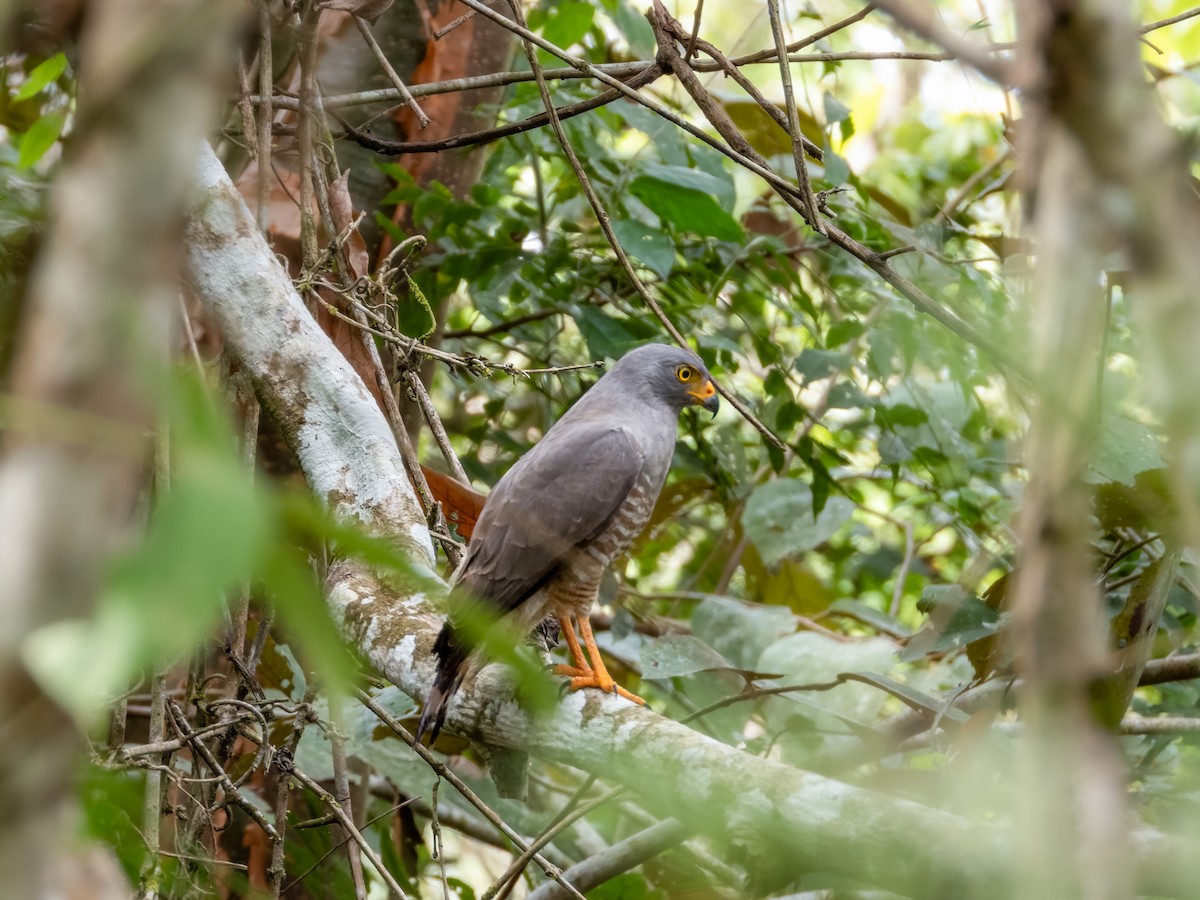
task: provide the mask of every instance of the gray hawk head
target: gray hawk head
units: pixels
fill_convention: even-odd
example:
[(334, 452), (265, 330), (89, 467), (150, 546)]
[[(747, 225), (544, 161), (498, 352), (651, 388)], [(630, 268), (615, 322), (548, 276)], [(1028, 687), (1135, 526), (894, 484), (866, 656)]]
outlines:
[(719, 407), (719, 399), (712, 378), (698, 355), (679, 347), (660, 344), (649, 344), (627, 352), (592, 389), (587, 396), (597, 393), (616, 406), (638, 401), (650, 404), (662, 404), (676, 412), (688, 406), (699, 405), (715, 415)]

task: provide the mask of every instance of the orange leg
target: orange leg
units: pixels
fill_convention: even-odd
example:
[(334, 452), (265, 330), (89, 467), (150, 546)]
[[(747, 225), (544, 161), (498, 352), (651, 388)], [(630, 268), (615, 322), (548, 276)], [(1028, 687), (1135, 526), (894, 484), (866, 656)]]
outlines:
[(616, 684), (606, 669), (592, 631), (589, 618), (585, 616), (577, 617), (579, 630), (584, 642), (590, 662), (583, 658), (583, 653), (575, 636), (571, 616), (562, 616), (559, 621), (576, 666), (559, 666), (554, 670), (557, 674), (569, 676), (571, 691), (587, 687), (595, 687), (608, 693), (616, 693), (640, 705), (646, 705), (644, 700)]
[(572, 617), (568, 615), (558, 616), (560, 630), (566, 642), (575, 666), (561, 665), (555, 667), (555, 673), (574, 677), (584, 675), (591, 672), (591, 668), (585, 658), (575, 633)]

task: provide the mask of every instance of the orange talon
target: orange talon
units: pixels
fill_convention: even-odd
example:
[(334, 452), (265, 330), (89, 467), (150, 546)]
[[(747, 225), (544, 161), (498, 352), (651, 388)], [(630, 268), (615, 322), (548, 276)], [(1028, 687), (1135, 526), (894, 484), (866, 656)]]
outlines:
[(561, 665), (555, 666), (555, 673), (570, 678), (569, 690), (574, 691), (588, 687), (597, 688), (607, 693), (615, 693), (639, 705), (646, 706), (645, 700), (616, 684), (606, 669), (587, 617), (578, 617), (578, 625), (590, 663), (585, 657), (574, 632), (574, 625), (570, 616), (562, 616), (558, 620), (576, 666)]

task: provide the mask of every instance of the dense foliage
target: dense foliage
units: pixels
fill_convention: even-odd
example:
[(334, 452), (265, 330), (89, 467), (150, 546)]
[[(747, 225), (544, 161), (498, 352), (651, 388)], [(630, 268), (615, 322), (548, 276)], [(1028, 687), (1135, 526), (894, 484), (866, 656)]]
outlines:
[[(892, 269), (991, 343), (979, 347), (916, 308), (865, 263), (813, 230), (761, 179), (645, 107), (621, 99), (562, 123), (622, 245), (662, 311), (785, 450), (725, 404), (716, 420), (685, 414), (671, 477), (648, 530), (608, 579), (596, 621), (619, 678), (664, 714), (751, 752), (986, 821), (1009, 820), (1019, 724), (1011, 713), (1008, 589), (1020, 556), (1013, 528), (1029, 473), (1021, 442), (1041, 389), (1027, 377), (1032, 256), (1011, 131), (1020, 98), (953, 61), (843, 58), (847, 55), (930, 50), (877, 12), (801, 51), (826, 56), (793, 65), (803, 132), (824, 154), (806, 165), (830, 222), (872, 251), (887, 254)], [(443, 783), (367, 710), (317, 689), (356, 679), (333, 640), (315, 579), (333, 548), (412, 575), (387, 545), (339, 526), (297, 489), (260, 475), (252, 484), (233, 437), (229, 366), (205, 359), (199, 380), (185, 340), (176, 377), (160, 392), (171, 441), (145, 494), (145, 537), (112, 565), (93, 620), (52, 624), (26, 638), (31, 669), (48, 692), (91, 725), (97, 740), (76, 781), (86, 834), (112, 845), (133, 884), (152, 870), (142, 838), (144, 772), (104, 750), (106, 726), (87, 714), (127, 685), (131, 734), (156, 670), (170, 672), (185, 704), (204, 697), (204, 676), (222, 672), (230, 625), (224, 602), (253, 587), (250, 640), (279, 613), (254, 673), (241, 673), (273, 716), (263, 731), (278, 748), (297, 737), (296, 765), (315, 781), (335, 779), (330, 736), (342, 736), (365, 834), (407, 891), (476, 897), (508, 864), (470, 805)], [(539, 127), (491, 143), (478, 181), (459, 196), (381, 157), (372, 162), (395, 186), (367, 215), (391, 241), (424, 236), (387, 314), (406, 337), (511, 367), (509, 371), (436, 363), (429, 389), (466, 474), (484, 492), (597, 377), (593, 368), (526, 376), (526, 370), (610, 361), (643, 342), (671, 340), (624, 273), (551, 129)], [(1192, 550), (1181, 551), (1158, 421), (1151, 411), (1125, 258), (1110, 258), (1095, 300), (1107, 308), (1104, 355), (1096, 361), (1098, 408), (1081, 417), (1095, 444), (1085, 475), (1093, 505), (1088, 529), (1115, 648), (1139, 633), (1127, 620), (1165, 565), (1172, 569), (1153, 656), (1194, 652), (1200, 595)], [(0, 364), (7, 363), (20, 286), (58, 168), (70, 156), (76, 82), (64, 55), (12, 54), (3, 73), (0, 238), (8, 264), (0, 274)], [(1194, 831), (1200, 759), (1194, 728), (1147, 729), (1146, 718), (1194, 716), (1200, 681), (1187, 678), (1141, 687), (1115, 715), (1137, 816), (1160, 829)], [(798, 872), (707, 836), (688, 842), (587, 894), (597, 898), (754, 896), (837, 885), (820, 872)], [(563, 1), (527, 10), (531, 30), (597, 64), (655, 57), (654, 34), (629, 0)], [(327, 811), (315, 794), (294, 794), (285, 876), (295, 896), (351, 897), (351, 869), (332, 829), (293, 827)], [(539, 834), (583, 782), (578, 772), (534, 760), (530, 803), (500, 799), (471, 748), (450, 739), (455, 769), (520, 833)], [(1191, 67), (1200, 51), (1199, 18), (1153, 32), (1144, 51), (1166, 119), (1189, 141), (1200, 113)], [(219, 881), (238, 893), (265, 859), (179, 822), (173, 850), (188, 857), (213, 853), (247, 863), (249, 875), (165, 856), (155, 876), (165, 897), (207, 891)], [(791, 138), (730, 80), (708, 71), (705, 85), (774, 172), (795, 179)], [(628, 797), (594, 811), (553, 845), (561, 863), (592, 856), (651, 821)], [(773, 46), (765, 8), (709, 3), (700, 33), (725, 51)], [(975, 3), (942, 4), (977, 42), (1012, 39), (1009, 13), (981, 20)], [(535, 83), (506, 87), (495, 117), (516, 122), (543, 110)], [(854, 3), (791, 10), (797, 38), (859, 11)], [(230, 756), (230, 773), (268, 796), (260, 752), (248, 745)], [(681, 87), (666, 77), (647, 92), (710, 132)], [(772, 61), (742, 69), (770, 98), (782, 99), (778, 67)], [(551, 81), (559, 106), (594, 97), (594, 81)], [(401, 720), (419, 708), (392, 686), (372, 691)], [(1140, 2), (1145, 23), (1183, 12), (1183, 3)], [(429, 428), (419, 428), (418, 455), (436, 469), (442, 462)], [(338, 275), (329, 255), (299, 280)], [(440, 833), (426, 826), (440, 802)]]

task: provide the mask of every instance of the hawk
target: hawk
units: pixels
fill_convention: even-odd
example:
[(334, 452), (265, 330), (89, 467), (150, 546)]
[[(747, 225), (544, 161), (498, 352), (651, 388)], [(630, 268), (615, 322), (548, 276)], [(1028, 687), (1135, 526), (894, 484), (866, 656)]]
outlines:
[(713, 381), (700, 358), (688, 350), (652, 343), (628, 352), (501, 478), (489, 496), (473, 532), (459, 578), (449, 597), (449, 616), (436, 641), (437, 675), (418, 727), (418, 742), (428, 733), (432, 743), (443, 725), (448, 701), (465, 678), (482, 666), (481, 654), (464, 633), (464, 623), (505, 621), (517, 632), (525, 635), (549, 615), (557, 619), (574, 664), (555, 667), (556, 674), (568, 676), (571, 691), (592, 686), (644, 705), (644, 701), (616, 685), (604, 666), (588, 620), (606, 568), (629, 547), (648, 521), (672, 461), (679, 413), (687, 406), (701, 406), (715, 414), (720, 404)]

